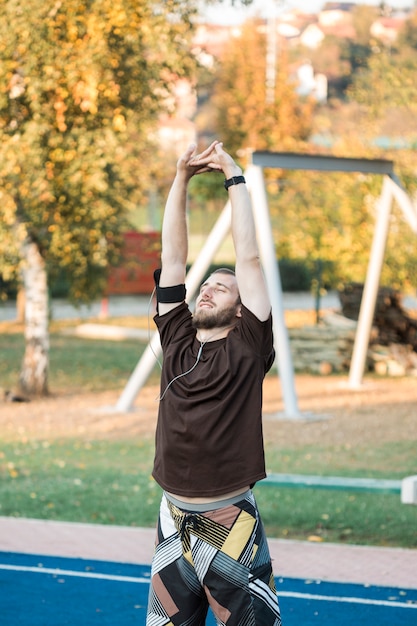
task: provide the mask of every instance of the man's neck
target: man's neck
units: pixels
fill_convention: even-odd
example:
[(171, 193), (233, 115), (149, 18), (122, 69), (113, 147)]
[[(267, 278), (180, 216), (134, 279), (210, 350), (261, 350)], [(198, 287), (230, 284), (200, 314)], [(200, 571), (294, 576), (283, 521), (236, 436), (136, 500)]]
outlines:
[(234, 326), (228, 326), (226, 327), (215, 328), (207, 329), (201, 329), (201, 328), (197, 330), (197, 339), (202, 343), (206, 343), (224, 338), (225, 338), (233, 327)]

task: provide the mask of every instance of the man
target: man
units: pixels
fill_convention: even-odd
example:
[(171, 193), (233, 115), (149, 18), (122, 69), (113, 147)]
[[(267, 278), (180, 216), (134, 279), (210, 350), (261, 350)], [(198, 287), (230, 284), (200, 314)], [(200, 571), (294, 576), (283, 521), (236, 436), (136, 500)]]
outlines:
[[(261, 412), (263, 379), (274, 360), (271, 307), (260, 263), (249, 196), (241, 170), (219, 141), (215, 141), (199, 155), (194, 155), (195, 147), (191, 146), (178, 161), (176, 175), (167, 199), (162, 228), (162, 269), (157, 281), (158, 312), (155, 319), (161, 338), (163, 363), (153, 476), (164, 491), (161, 503), (146, 626), (165, 624), (202, 626), (210, 605), (218, 624), (279, 626), (281, 622), (268, 547), (251, 486), (265, 476)], [(232, 208), (232, 233), (236, 256), (235, 272), (219, 270), (209, 276), (200, 289), (193, 316), (185, 302), (185, 270), (188, 250), (186, 216), (187, 187), (191, 176), (211, 171), (223, 172)]]

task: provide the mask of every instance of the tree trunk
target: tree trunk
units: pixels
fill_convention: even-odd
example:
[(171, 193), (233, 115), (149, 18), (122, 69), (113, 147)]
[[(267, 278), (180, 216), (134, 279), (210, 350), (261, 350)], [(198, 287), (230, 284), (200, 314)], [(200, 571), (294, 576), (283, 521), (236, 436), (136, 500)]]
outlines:
[(23, 283), (26, 295), (25, 312), (25, 350), (19, 382), (20, 389), (22, 393), (33, 396), (44, 396), (48, 394), (49, 339), (48, 322), (48, 299), (47, 276), (44, 260), (41, 255), (37, 244), (28, 238), (22, 246), (23, 264)]
[(20, 285), (18, 289), (16, 301), (16, 323), (23, 324), (25, 320), (25, 292), (24, 287)]

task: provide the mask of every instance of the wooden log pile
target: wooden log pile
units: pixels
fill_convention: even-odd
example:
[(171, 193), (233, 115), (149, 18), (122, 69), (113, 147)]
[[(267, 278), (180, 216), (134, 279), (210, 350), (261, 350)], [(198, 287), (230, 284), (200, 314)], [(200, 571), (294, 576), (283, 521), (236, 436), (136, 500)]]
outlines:
[[(414, 318), (404, 309), (400, 292), (389, 287), (380, 287), (378, 291), (373, 322), (373, 326), (368, 353), (368, 369), (382, 375), (398, 376), (409, 375), (417, 376), (417, 318)], [(357, 283), (352, 283), (339, 292), (342, 314), (353, 321), (358, 319), (364, 285)]]
[(393, 344), (386, 346), (376, 344), (370, 346), (368, 352), (368, 356), (371, 368), (376, 373), (383, 376), (417, 376), (417, 353), (409, 345)]
[(328, 375), (332, 373), (341, 373), (348, 370), (352, 353), (356, 327), (356, 323), (337, 314), (331, 313), (324, 316), (320, 325), (289, 329), (289, 335), (293, 364), (295, 372), (307, 372), (315, 374)]
[[(388, 287), (380, 287), (378, 291), (373, 324), (377, 334), (372, 342), (384, 346), (388, 346), (392, 344), (398, 344), (411, 346), (412, 350), (417, 352), (417, 319), (414, 319), (408, 315), (402, 304), (402, 295), (397, 291)], [(344, 291), (339, 291), (339, 297), (343, 315), (348, 318), (354, 320), (358, 320), (359, 313), (363, 290), (363, 285), (358, 283), (353, 283), (345, 287)]]
[[(326, 375), (333, 373), (346, 373), (350, 367), (363, 289), (363, 285), (353, 283), (339, 293), (341, 312), (330, 312), (323, 316), (320, 325), (289, 329), (291, 351), (295, 371)], [(397, 376), (411, 375), (417, 377), (417, 319), (410, 316), (402, 306), (401, 295), (398, 291), (388, 288), (380, 288), (378, 293), (375, 313), (366, 362), (366, 371), (372, 371), (380, 375)]]

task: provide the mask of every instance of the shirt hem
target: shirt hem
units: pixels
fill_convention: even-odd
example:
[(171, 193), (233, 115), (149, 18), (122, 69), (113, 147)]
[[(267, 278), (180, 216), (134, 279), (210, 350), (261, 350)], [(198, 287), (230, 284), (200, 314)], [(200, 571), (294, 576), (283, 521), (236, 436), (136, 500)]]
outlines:
[(204, 498), (221, 497), (241, 488), (243, 489), (249, 485), (252, 489), (253, 485), (266, 477), (266, 473), (264, 472), (253, 478), (249, 478), (236, 484), (225, 487), (224, 484), (221, 489), (217, 489), (209, 491), (204, 491), (200, 488), (197, 487), (193, 490), (184, 490), (184, 484), (180, 487), (176, 487), (172, 485), (169, 485), (163, 481), (159, 480), (157, 476), (153, 473), (152, 476), (158, 484), (163, 490), (176, 495), (189, 498)]

